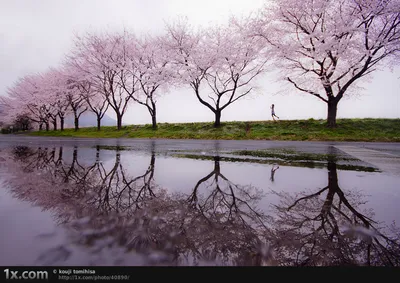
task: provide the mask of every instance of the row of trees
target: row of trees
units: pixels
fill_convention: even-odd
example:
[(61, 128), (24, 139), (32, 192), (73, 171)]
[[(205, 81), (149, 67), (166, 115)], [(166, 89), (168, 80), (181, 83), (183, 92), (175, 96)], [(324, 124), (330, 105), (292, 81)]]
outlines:
[(187, 21), (181, 19), (166, 26), (166, 32), (160, 36), (139, 36), (127, 31), (116, 33), (89, 33), (75, 37), (74, 46), (59, 68), (50, 68), (47, 72), (21, 77), (8, 91), (8, 97), (2, 99), (9, 120), (21, 114), (48, 130), (51, 123), (56, 130), (58, 120), (63, 131), (65, 115), (72, 113), (75, 118), (75, 130), (79, 130), (79, 116), (87, 110), (96, 114), (98, 130), (100, 131), (101, 121), (107, 110), (112, 110), (117, 120), (117, 128), (121, 129), (123, 117), (132, 101), (146, 107), (151, 117), (153, 128), (157, 129), (157, 99), (173, 88), (190, 86), (199, 102), (213, 112), (215, 128), (220, 126), (222, 110), (255, 90), (256, 80), (268, 71), (282, 70), (282, 80), (298, 91), (312, 95), (328, 104), (327, 125), (335, 128), (338, 102), (346, 95), (355, 94), (356, 83), (386, 63), (398, 63), (400, 43), (399, 29), (400, 19), (400, 3), (395, 0), (309, 0), (300, 2), (291, 0), (277, 0), (268, 2), (256, 15), (241, 19), (231, 18), (227, 25), (201, 29), (193, 29)]

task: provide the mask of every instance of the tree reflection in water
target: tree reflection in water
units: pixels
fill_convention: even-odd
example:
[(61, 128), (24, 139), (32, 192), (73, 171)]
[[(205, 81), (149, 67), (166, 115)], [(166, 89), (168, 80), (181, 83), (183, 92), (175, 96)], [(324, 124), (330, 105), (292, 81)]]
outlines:
[[(218, 156), (213, 159), (213, 168), (209, 174), (198, 181), (189, 195), (169, 192), (156, 184), (154, 178), (156, 155), (153, 147), (147, 169), (142, 174), (133, 177), (124, 169), (120, 151), (115, 151), (115, 160), (109, 169), (102, 163), (100, 157), (101, 148), (97, 146), (95, 162), (89, 166), (83, 166), (78, 163), (79, 151), (75, 147), (72, 152), (72, 161), (68, 165), (64, 160), (64, 148), (46, 149), (16, 148), (13, 153), (15, 163), (13, 167), (14, 177), (9, 181), (15, 195), (51, 211), (69, 234), (69, 240), (75, 245), (84, 246), (96, 255), (118, 248), (122, 253), (118, 256), (108, 253), (106, 257), (116, 259), (110, 264), (132, 264), (127, 255), (143, 255), (139, 264), (150, 265), (291, 265), (300, 266), (327, 265), (399, 265), (399, 233), (394, 234), (378, 226), (367, 212), (360, 212), (361, 195), (344, 191), (339, 187), (336, 163), (330, 159), (328, 163), (328, 185), (324, 188), (308, 194), (304, 192), (294, 195), (282, 192), (273, 192), (280, 197), (280, 203), (274, 206), (274, 214), (268, 215), (257, 207), (260, 200), (265, 196), (261, 190), (252, 186), (244, 186), (231, 182), (221, 171), (221, 162)], [(70, 256), (69, 244), (46, 252), (46, 256), (39, 259), (43, 263), (56, 265)]]
[[(328, 160), (328, 185), (322, 189), (312, 193), (302, 192), (296, 196), (282, 192), (275, 192), (281, 199), (280, 204), (275, 206), (276, 215), (273, 224), (272, 242), (276, 248), (277, 257), (281, 264), (288, 265), (376, 265), (398, 266), (400, 262), (399, 230), (395, 227), (376, 227), (379, 225), (365, 214), (360, 212), (358, 207), (363, 204), (362, 195), (356, 192), (344, 192), (339, 186), (336, 165), (334, 161)], [(382, 230), (386, 230), (392, 237), (383, 234)]]
[[(252, 186), (243, 186), (233, 183), (229, 180), (221, 173), (220, 159), (217, 155), (214, 159), (214, 168), (209, 174), (198, 181), (191, 194), (187, 199), (189, 206), (186, 213), (190, 212), (192, 216), (184, 229), (187, 243), (186, 248), (191, 250), (198, 257), (203, 258), (207, 258), (214, 261), (219, 260), (233, 264), (238, 264), (242, 265), (260, 262), (261, 258), (258, 254), (259, 248), (262, 244), (262, 238), (266, 227), (264, 223), (267, 216), (263, 214), (260, 210), (256, 209), (257, 203), (263, 196), (261, 190)], [(182, 202), (182, 206), (187, 205)]]

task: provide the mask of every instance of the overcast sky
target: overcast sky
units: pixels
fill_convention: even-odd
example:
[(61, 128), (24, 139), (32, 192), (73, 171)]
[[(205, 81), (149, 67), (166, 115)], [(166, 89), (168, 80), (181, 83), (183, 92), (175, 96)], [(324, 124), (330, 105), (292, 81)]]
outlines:
[[(164, 28), (164, 21), (169, 21), (180, 15), (187, 16), (193, 25), (208, 25), (214, 23), (225, 23), (230, 15), (246, 14), (263, 6), (264, 0), (134, 0), (127, 1), (110, 0), (0, 0), (0, 95), (4, 95), (7, 89), (17, 78), (29, 73), (44, 71), (51, 66), (57, 66), (71, 47), (73, 33), (91, 30), (109, 30), (127, 28), (139, 33), (145, 32), (160, 33)], [(240, 100), (225, 110), (222, 115), (222, 121), (244, 120), (271, 120), (269, 107), (273, 102), (276, 106), (276, 114), (284, 119), (326, 118), (326, 104), (316, 98), (293, 91), (284, 95), (274, 95), (279, 88), (279, 83), (272, 78), (264, 76), (258, 92), (250, 98)], [(400, 118), (400, 67), (392, 71), (380, 71), (375, 73), (370, 83), (364, 84), (364, 89), (359, 96), (342, 100), (339, 105), (338, 118), (367, 117)], [(173, 90), (160, 99), (158, 105), (158, 122), (178, 122), (213, 121), (213, 113), (198, 102), (193, 92), (188, 89)], [(151, 123), (150, 117), (144, 106), (132, 105), (124, 120), (124, 123)]]

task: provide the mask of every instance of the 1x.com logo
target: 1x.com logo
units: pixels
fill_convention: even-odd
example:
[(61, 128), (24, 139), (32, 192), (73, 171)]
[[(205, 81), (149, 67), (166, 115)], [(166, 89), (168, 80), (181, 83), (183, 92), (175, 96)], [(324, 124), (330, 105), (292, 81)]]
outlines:
[(6, 280), (32, 280), (47, 280), (48, 278), (48, 272), (46, 271), (24, 271), (20, 272), (19, 270), (15, 271), (8, 269), (4, 269), (5, 277)]

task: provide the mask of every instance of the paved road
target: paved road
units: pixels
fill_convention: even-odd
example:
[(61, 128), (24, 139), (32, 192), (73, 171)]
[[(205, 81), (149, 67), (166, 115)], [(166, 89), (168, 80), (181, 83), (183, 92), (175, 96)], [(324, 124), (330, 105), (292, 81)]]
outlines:
[(118, 139), (112, 138), (108, 139), (55, 137), (39, 137), (20, 135), (0, 135), (0, 147), (7, 147), (20, 145), (33, 146), (70, 146), (91, 147), (96, 145), (123, 146), (128, 146), (138, 150), (146, 150), (153, 147), (158, 151), (179, 150), (202, 150), (206, 151), (211, 150), (221, 151), (230, 150), (258, 150), (272, 148), (291, 148), (304, 152), (325, 153), (330, 151), (334, 146), (349, 146), (373, 150), (388, 153), (393, 155), (400, 156), (400, 143), (380, 143), (358, 142), (320, 142), (298, 141), (257, 141), (253, 140), (247, 141), (217, 140), (179, 140), (157, 139)]
[(363, 147), (359, 147), (350, 145), (338, 145), (334, 147), (354, 157), (367, 163), (371, 164), (385, 172), (400, 176), (400, 156), (392, 153), (390, 153), (384, 150), (374, 150)]
[(0, 135), (0, 149), (15, 146), (36, 146), (48, 147), (65, 146), (92, 147), (97, 145), (120, 146), (128, 146), (135, 150), (153, 150), (157, 152), (165, 152), (173, 150), (185, 150), (189, 151), (194, 150), (208, 152), (212, 151), (216, 152), (238, 150), (258, 150), (276, 148), (289, 148), (297, 151), (313, 153), (345, 153), (351, 155), (380, 169), (383, 171), (400, 176), (400, 143), (380, 143), (358, 142), (328, 142), (274, 141), (259, 141), (205, 140), (178, 140), (156, 139), (104, 139), (82, 138), (39, 137), (20, 135)]

